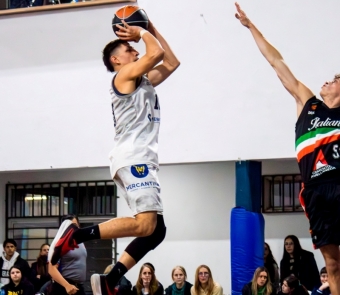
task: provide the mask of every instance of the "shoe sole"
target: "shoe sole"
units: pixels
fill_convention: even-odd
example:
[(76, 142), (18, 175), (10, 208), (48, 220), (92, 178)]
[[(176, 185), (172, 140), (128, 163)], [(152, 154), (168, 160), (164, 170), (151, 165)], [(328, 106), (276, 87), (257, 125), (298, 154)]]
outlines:
[(101, 283), (100, 276), (99, 274), (93, 274), (91, 277), (91, 286), (93, 293), (93, 295), (102, 295), (101, 287)]
[[(51, 244), (48, 256), (48, 261), (51, 262), (54, 255), (55, 247), (58, 242), (63, 235), (66, 230), (72, 223), (72, 221), (70, 220), (65, 220), (61, 225), (54, 239)], [(58, 261), (60, 258), (59, 256), (59, 258)]]

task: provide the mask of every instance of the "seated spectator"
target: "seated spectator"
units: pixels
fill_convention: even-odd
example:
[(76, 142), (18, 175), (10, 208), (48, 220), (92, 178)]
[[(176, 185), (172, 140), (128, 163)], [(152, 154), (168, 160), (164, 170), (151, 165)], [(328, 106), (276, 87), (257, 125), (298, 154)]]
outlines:
[(35, 294), (34, 290), (34, 286), (30, 283), (26, 277), (22, 276), (22, 272), (21, 271), (20, 266), (14, 265), (9, 270), (9, 282), (7, 285), (3, 286), (2, 290), (4, 290), (4, 295), (12, 295), (16, 294), (25, 295), (33, 295)]
[(17, 244), (14, 239), (6, 239), (3, 243), (3, 248), (4, 250), (1, 257), (0, 258), (0, 282), (3, 286), (9, 283), (9, 270), (14, 264), (20, 267), (22, 275), (29, 279), (31, 278), (31, 271), (28, 262), (22, 258), (20, 256), (18, 252), (16, 252)]
[(177, 266), (173, 268), (171, 276), (174, 283), (167, 288), (165, 290), (165, 294), (168, 295), (191, 295), (190, 291), (192, 286), (194, 286), (192, 284), (186, 281), (187, 277), (187, 274), (185, 269), (181, 266)]
[(329, 283), (328, 282), (328, 276), (327, 272), (326, 267), (323, 267), (320, 271), (320, 278), (321, 284), (317, 289), (317, 287), (313, 289), (312, 294), (313, 295), (330, 295)]
[[(146, 265), (152, 268), (155, 274), (155, 269), (154, 265), (149, 262), (145, 262), (144, 265)], [(164, 288), (162, 284), (160, 284), (162, 283), (158, 281), (159, 287), (163, 289), (164, 291)]]
[(283, 280), (282, 287), (282, 291), (279, 292), (278, 295), (309, 295), (309, 293), (307, 289), (301, 284), (300, 283), (299, 279), (294, 275), (291, 275), (289, 276)]
[(134, 286), (132, 291), (133, 295), (163, 295), (164, 290), (163, 288), (156, 278), (153, 265), (149, 263), (145, 264), (143, 264), (140, 270), (138, 279), (136, 285)]
[(268, 270), (264, 267), (259, 267), (255, 270), (252, 281), (244, 286), (242, 290), (242, 295), (274, 295), (276, 294), (276, 290), (273, 286), (271, 282)]
[(272, 252), (269, 245), (266, 242), (264, 245), (264, 265), (268, 271), (270, 279), (271, 282), (277, 292), (280, 290), (280, 279), (278, 269), (278, 265), (276, 261), (273, 256)]
[(41, 245), (39, 255), (36, 262), (32, 263), (31, 268), (31, 281), (33, 284), (36, 292), (38, 293), (43, 285), (50, 281), (51, 278), (48, 272), (47, 259), (50, 245), (45, 243)]
[(313, 253), (310, 252), (303, 249), (302, 248), (299, 241), (297, 237), (293, 235), (290, 235), (285, 238), (284, 243), (284, 250), (283, 257), (280, 263), (280, 270), (281, 286), (282, 284), (282, 280), (292, 274), (294, 274), (307, 289), (311, 291), (315, 287), (319, 285), (320, 281), (319, 277), (319, 273), (315, 259)]
[(209, 267), (205, 265), (201, 265), (196, 269), (195, 276), (195, 280), (194, 284), (191, 288), (191, 295), (221, 295), (223, 294), (223, 290), (221, 286), (216, 282), (213, 279), (211, 271)]

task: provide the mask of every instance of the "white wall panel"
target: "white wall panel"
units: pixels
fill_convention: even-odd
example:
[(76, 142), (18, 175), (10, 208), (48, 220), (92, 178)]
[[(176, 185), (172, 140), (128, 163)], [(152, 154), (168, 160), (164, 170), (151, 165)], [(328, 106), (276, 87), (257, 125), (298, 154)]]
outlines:
[[(260, 54), (248, 30), (241, 26), (234, 17), (234, 1), (215, 0), (211, 1), (177, 0), (140, 0), (139, 5), (144, 7), (152, 20), (167, 39), (183, 64), (172, 77), (157, 89), (162, 106), (162, 123), (160, 137), (160, 163), (175, 163), (217, 161), (244, 159), (290, 158), (294, 156), (294, 140), (295, 106), (293, 100), (280, 84), (273, 71)], [(97, 7), (7, 16), (0, 17), (0, 133), (1, 137), (0, 154), (0, 170), (15, 170), (99, 166), (108, 166), (107, 155), (112, 146), (113, 128), (108, 89), (111, 75), (106, 73), (101, 61), (101, 50), (110, 39), (114, 38), (111, 28), (112, 14), (120, 4)], [(338, 14), (340, 2), (335, 0), (323, 1), (293, 0), (243, 0), (241, 5), (270, 41), (279, 48), (295, 75), (318, 93), (320, 86), (336, 72), (340, 63), (338, 29)], [(142, 43), (136, 47), (143, 52)]]

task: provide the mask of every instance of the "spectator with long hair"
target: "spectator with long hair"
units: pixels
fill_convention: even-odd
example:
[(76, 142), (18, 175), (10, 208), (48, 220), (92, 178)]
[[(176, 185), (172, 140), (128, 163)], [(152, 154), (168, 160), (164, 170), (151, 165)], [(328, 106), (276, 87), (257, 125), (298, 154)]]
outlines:
[(34, 289), (34, 287), (29, 281), (22, 273), (21, 266), (15, 265), (9, 269), (9, 283), (2, 287), (2, 290), (4, 290), (4, 295), (12, 295), (16, 294), (25, 295), (33, 295), (35, 294)]
[(279, 292), (278, 295), (309, 295), (309, 293), (305, 286), (301, 284), (298, 278), (294, 275), (291, 275), (289, 276), (283, 280), (282, 287), (282, 291)]
[(223, 290), (221, 286), (216, 282), (213, 279), (213, 277), (210, 268), (206, 265), (201, 265), (196, 269), (195, 276), (195, 280), (194, 284), (191, 288), (191, 295), (221, 295), (223, 294)]
[(252, 281), (245, 285), (242, 290), (242, 295), (274, 295), (276, 294), (276, 290), (272, 285), (268, 270), (267, 271), (266, 267), (262, 266), (263, 267), (258, 267), (255, 271), (253, 276)]
[(284, 248), (283, 257), (280, 263), (280, 270), (281, 286), (283, 282), (283, 279), (287, 277), (293, 273), (307, 289), (311, 291), (315, 288), (314, 287), (318, 286), (320, 282), (318, 269), (313, 253), (305, 250), (301, 246), (299, 240), (295, 235), (288, 235), (284, 240)]
[(187, 274), (185, 268), (182, 266), (175, 266), (172, 270), (171, 276), (174, 283), (167, 288), (165, 290), (165, 295), (191, 295), (190, 290), (193, 285), (185, 280), (187, 280)]
[(264, 265), (268, 271), (271, 283), (277, 291), (279, 291), (280, 285), (280, 281), (278, 264), (273, 256), (270, 246), (269, 247), (268, 243), (264, 243)]
[(132, 293), (135, 295), (163, 295), (164, 291), (163, 287), (162, 286), (158, 281), (156, 277), (154, 267), (149, 263), (144, 263), (140, 269), (139, 275), (136, 284), (133, 288)]
[(36, 262), (32, 263), (31, 268), (31, 277), (32, 275), (31, 281), (33, 284), (36, 292), (38, 293), (43, 285), (48, 282), (49, 282), (51, 278), (48, 272), (48, 268), (47, 264), (48, 262), (48, 258), (47, 260), (50, 245), (46, 243), (43, 243), (40, 248), (39, 255), (37, 258)]

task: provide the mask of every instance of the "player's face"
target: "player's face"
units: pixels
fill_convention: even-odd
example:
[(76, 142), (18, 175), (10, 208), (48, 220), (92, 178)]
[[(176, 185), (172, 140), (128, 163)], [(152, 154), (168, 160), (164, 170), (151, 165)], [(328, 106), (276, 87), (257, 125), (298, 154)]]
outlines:
[(286, 238), (284, 245), (286, 250), (289, 254), (293, 254), (294, 250), (294, 243), (292, 239), (288, 238), (287, 240)]
[(206, 284), (209, 280), (210, 273), (209, 273), (208, 269), (207, 269), (203, 267), (199, 269), (199, 273), (198, 274), (199, 280), (201, 284)]
[(181, 269), (176, 269), (173, 273), (173, 280), (176, 284), (177, 285), (183, 285), (183, 284), (185, 280), (185, 276)]
[(257, 278), (257, 284), (259, 287), (263, 287), (266, 283), (268, 278), (267, 274), (264, 270), (263, 272), (260, 272), (259, 276)]
[(325, 283), (328, 282), (328, 274), (324, 273), (320, 275), (320, 280), (323, 285)]
[(139, 52), (136, 51), (132, 46), (127, 43), (126, 44), (122, 44), (117, 50), (116, 54), (115, 55), (116, 57), (119, 61), (121, 65), (124, 65), (129, 63), (134, 62), (138, 60)]
[(152, 278), (152, 273), (150, 269), (151, 268), (145, 267), (144, 267), (141, 274), (141, 278), (143, 283), (143, 285), (149, 285), (150, 282)]
[(22, 277), (21, 272), (19, 269), (13, 268), (12, 269), (10, 273), (10, 276), (12, 280), (15, 284), (19, 283)]
[(4, 249), (5, 252), (7, 256), (12, 257), (14, 254), (16, 250), (16, 248), (13, 244), (9, 243), (7, 243)]
[(50, 248), (48, 245), (44, 245), (41, 250), (40, 253), (41, 256), (47, 256), (49, 251), (49, 247)]
[(282, 285), (282, 293), (286, 294), (290, 293), (291, 290), (286, 281), (284, 281)]
[(320, 95), (323, 99), (326, 96), (330, 96), (331, 98), (340, 95), (340, 77), (335, 77), (334, 79), (330, 81), (326, 81), (321, 88)]

